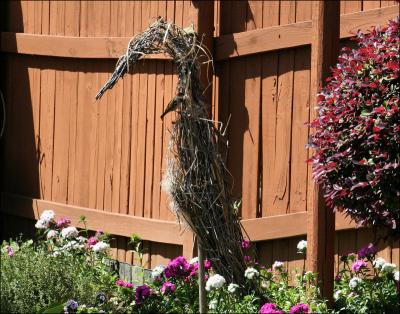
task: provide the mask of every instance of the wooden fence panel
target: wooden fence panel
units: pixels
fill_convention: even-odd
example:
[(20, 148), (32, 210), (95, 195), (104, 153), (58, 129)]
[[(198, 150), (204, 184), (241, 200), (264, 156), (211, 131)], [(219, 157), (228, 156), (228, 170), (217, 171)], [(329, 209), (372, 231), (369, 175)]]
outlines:
[[(197, 22), (197, 7), (190, 1), (81, 1), (10, 1), (6, 7), (8, 19), (1, 35), (7, 75), (4, 87), (8, 118), (2, 157), (2, 192), (118, 214), (171, 221), (176, 219), (167, 206), (169, 202), (160, 185), (166, 163), (165, 157), (174, 113), (167, 115), (163, 122), (159, 117), (175, 93), (176, 69), (162, 56), (143, 61), (99, 102), (94, 102), (94, 95), (113, 70), (117, 56), (123, 52), (130, 37), (146, 28), (155, 16), (166, 16), (167, 20), (184, 27)], [(308, 38), (311, 18), (311, 2), (305, 1), (217, 1), (214, 8), (216, 69), (213, 110), (214, 116), (226, 124), (230, 117), (228, 129), (229, 147), (227, 163), (233, 177), (233, 193), (242, 199), (242, 216), (256, 240), (275, 239), (257, 243), (260, 259), (270, 264), (276, 259), (285, 260), (289, 268), (302, 267), (304, 261), (295, 253), (295, 243), (304, 237), (297, 229), (305, 230), (304, 226), (285, 226), (283, 222), (299, 218), (299, 224), (304, 224), (307, 205), (308, 167), (305, 163), (307, 152), (304, 148), (308, 137), (308, 128), (303, 125), (309, 118), (310, 50)], [(182, 244), (187, 243), (186, 252), (190, 252), (191, 239), (188, 235), (182, 242), (173, 244), (145, 241), (145, 263), (148, 267), (166, 263), (167, 259), (183, 253)], [(382, 11), (368, 11), (388, 7), (394, 15), (396, 1), (343, 1), (341, 7), (343, 15), (365, 10), (369, 20), (383, 20)], [(355, 249), (375, 237), (368, 230), (339, 231), (336, 241), (336, 253)], [(126, 231), (115, 237), (113, 255), (120, 260), (129, 263), (139, 260), (129, 250)], [(261, 37), (262, 47), (274, 36), (287, 38), (282, 42), (277, 40), (279, 50), (255, 53), (251, 41)], [(380, 248), (383, 255), (395, 262), (399, 259), (399, 243)], [(348, 18), (341, 37), (357, 26), (357, 18)], [(280, 230), (264, 230), (270, 225), (283, 226)], [(272, 33), (264, 32), (268, 27), (281, 27)], [(238, 46), (232, 49), (232, 37)], [(293, 238), (285, 238), (285, 231)]]

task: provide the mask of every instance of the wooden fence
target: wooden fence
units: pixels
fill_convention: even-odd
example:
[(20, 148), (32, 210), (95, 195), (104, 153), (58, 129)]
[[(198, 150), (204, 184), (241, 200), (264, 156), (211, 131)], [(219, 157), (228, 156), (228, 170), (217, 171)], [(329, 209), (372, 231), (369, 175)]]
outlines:
[[(168, 201), (160, 186), (173, 113), (163, 122), (158, 118), (173, 95), (177, 78), (171, 62), (161, 54), (147, 59), (121, 81), (97, 103), (93, 102), (96, 92), (112, 72), (117, 57), (122, 54), (131, 36), (147, 28), (153, 17), (163, 16), (180, 26), (194, 25), (207, 34), (215, 59), (216, 70), (211, 96), (213, 117), (225, 123), (230, 119), (227, 132), (230, 144), (227, 161), (234, 183), (233, 193), (242, 199), (243, 225), (257, 246), (261, 261), (270, 265), (275, 259), (284, 260), (290, 269), (302, 265), (302, 260), (296, 253), (296, 245), (307, 233), (307, 211), (310, 207), (311, 178), (306, 164), (308, 129), (304, 125), (310, 117), (310, 79), (311, 1), (219, 1), (215, 2), (167, 1), (150, 2), (144, 1), (11, 1), (1, 4), (2, 17), (0, 50), (4, 68), (1, 89), (5, 95), (7, 117), (5, 134), (2, 140), (1, 183), (1, 207), (4, 236), (16, 231), (25, 231), (44, 209), (54, 209), (58, 215), (71, 217), (75, 223), (81, 214), (87, 217), (89, 228), (106, 230), (115, 235), (113, 254), (120, 261), (131, 263), (136, 261), (127, 244), (127, 237), (135, 232), (145, 240), (145, 266), (152, 267), (182, 253), (187, 256), (192, 255), (193, 243), (191, 234), (178, 225), (168, 209)], [(340, 37), (344, 40), (360, 29), (367, 30), (372, 25), (381, 24), (398, 15), (398, 5), (393, 1), (341, 1)], [(338, 215), (336, 221), (335, 253), (342, 254), (354, 250), (374, 239), (376, 235), (365, 229), (354, 230), (355, 225)], [(399, 264), (399, 242), (380, 246), (380, 255)]]

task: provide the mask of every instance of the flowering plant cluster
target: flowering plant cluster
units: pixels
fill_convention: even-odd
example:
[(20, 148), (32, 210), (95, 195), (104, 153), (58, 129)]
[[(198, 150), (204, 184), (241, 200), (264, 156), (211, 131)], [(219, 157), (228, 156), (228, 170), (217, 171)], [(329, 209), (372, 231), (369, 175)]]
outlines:
[(340, 312), (369, 313), (396, 313), (400, 312), (400, 294), (399, 271), (396, 265), (386, 261), (381, 257), (376, 256), (377, 250), (373, 244), (369, 244), (359, 250), (358, 254), (351, 253), (341, 258), (342, 263), (342, 267), (335, 279), (335, 289), (334, 296), (336, 309)]
[(364, 225), (384, 226), (394, 230), (395, 235), (400, 236), (400, 169), (399, 165), (400, 137), (400, 124), (399, 101), (400, 90), (399, 77), (399, 17), (380, 30), (377, 26), (368, 34), (359, 33), (356, 38), (358, 49), (343, 48), (337, 64), (332, 70), (332, 76), (327, 79), (327, 83), (318, 96), (317, 102), (318, 116), (310, 125), (316, 130), (310, 139), (310, 146), (316, 148), (315, 154), (308, 162), (312, 162), (314, 179), (324, 187), (326, 204), (349, 215), (358, 223)]

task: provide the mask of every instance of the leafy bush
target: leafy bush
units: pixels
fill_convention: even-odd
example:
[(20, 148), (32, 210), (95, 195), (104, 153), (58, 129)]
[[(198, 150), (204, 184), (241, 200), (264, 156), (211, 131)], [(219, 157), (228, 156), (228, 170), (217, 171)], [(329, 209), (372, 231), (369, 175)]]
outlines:
[(334, 295), (336, 308), (338, 312), (364, 313), (400, 313), (400, 294), (399, 271), (396, 271), (396, 265), (387, 262), (382, 258), (376, 258), (376, 250), (371, 243), (370, 245), (360, 250), (358, 254), (350, 254), (341, 258), (343, 264), (343, 268), (336, 277), (335, 286), (335, 293)]
[(69, 220), (61, 219), (56, 222), (52, 211), (45, 211), (37, 224), (43, 231), (40, 240), (35, 243), (31, 240), (24, 242), (20, 240), (3, 243), (1, 253), (1, 296), (0, 313), (28, 313), (37, 312), (57, 303), (63, 303), (71, 297), (83, 303), (92, 302), (99, 291), (108, 291), (114, 284), (116, 276), (110, 273), (108, 266), (102, 262), (107, 255), (105, 251), (93, 249), (95, 240), (108, 247), (104, 234), (88, 239), (80, 236), (77, 228), (69, 226)]
[(352, 50), (344, 48), (336, 66), (332, 71), (332, 77), (327, 78), (327, 84), (318, 96), (318, 117), (310, 124), (316, 131), (309, 141), (316, 149), (315, 155), (311, 159), (314, 177), (323, 187), (327, 204), (338, 210), (343, 211), (359, 223), (365, 225), (381, 225), (392, 229), (400, 237), (400, 172), (399, 161), (400, 157), (399, 70), (399, 19), (389, 21), (388, 27), (373, 29), (371, 33), (366, 35), (359, 33), (356, 39), (359, 48)]

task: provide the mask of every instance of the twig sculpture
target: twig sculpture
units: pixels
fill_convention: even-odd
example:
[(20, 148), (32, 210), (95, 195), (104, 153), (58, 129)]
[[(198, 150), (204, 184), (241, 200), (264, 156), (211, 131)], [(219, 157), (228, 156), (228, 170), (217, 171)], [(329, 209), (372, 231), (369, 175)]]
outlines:
[(101, 89), (95, 98), (98, 99), (109, 89), (145, 55), (157, 53), (165, 53), (171, 57), (178, 70), (178, 80), (175, 97), (171, 101), (162, 116), (171, 111), (177, 111), (177, 117), (173, 124), (170, 143), (168, 164), (163, 181), (163, 187), (170, 197), (170, 207), (180, 221), (185, 221), (202, 243), (202, 247), (206, 256), (213, 261), (214, 268), (229, 281), (243, 284), (245, 267), (243, 251), (240, 244), (243, 239), (240, 221), (234, 208), (227, 181), (228, 172), (220, 155), (218, 145), (218, 139), (221, 135), (208, 118), (208, 109), (203, 97), (203, 90), (200, 83), (200, 72), (201, 60), (209, 64), (212, 60), (208, 51), (202, 46), (193, 30), (187, 31), (167, 22), (159, 17), (146, 31), (133, 37), (129, 44), (125, 54), (117, 62), (115, 70), (111, 77)]

